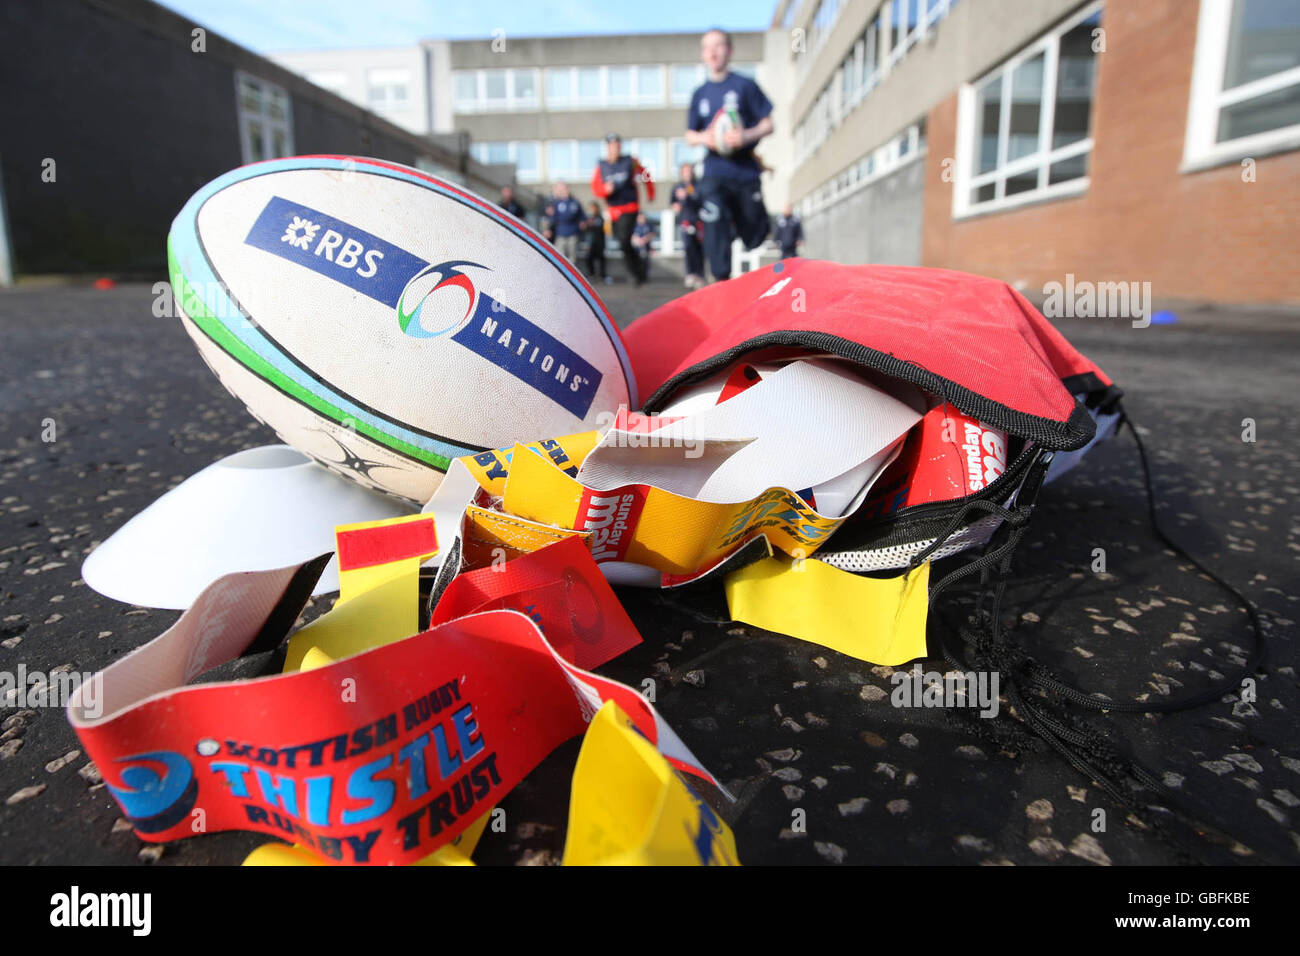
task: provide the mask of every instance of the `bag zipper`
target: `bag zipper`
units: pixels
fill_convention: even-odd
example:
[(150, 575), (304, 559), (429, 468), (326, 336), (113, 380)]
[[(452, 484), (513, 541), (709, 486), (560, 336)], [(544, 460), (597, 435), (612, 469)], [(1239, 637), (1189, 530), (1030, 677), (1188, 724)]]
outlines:
[(678, 388), (702, 379), (748, 354), (767, 348), (790, 347), (825, 352), (842, 357), (887, 376), (913, 385), (938, 396), (964, 413), (1017, 437), (1030, 440), (1051, 450), (1071, 450), (1083, 447), (1095, 435), (1095, 423), (1082, 403), (1077, 401), (1068, 421), (1064, 423), (1014, 410), (916, 365), (829, 333), (800, 330), (769, 332), (748, 340), (709, 358), (672, 377), (657, 389), (643, 405), (648, 412), (660, 409)]

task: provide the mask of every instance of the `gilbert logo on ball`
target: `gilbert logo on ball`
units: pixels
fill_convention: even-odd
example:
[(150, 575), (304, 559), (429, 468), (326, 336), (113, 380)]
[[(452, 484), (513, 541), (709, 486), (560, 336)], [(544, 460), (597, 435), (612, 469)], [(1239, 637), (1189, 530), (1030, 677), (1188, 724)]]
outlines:
[(594, 428), (598, 416), (624, 404), (637, 406), (634, 379), (617, 328), (583, 277), (529, 228), (472, 193), (416, 170), (375, 160), (315, 155), (270, 161), (233, 170), (197, 192), (176, 218), (169, 237), (169, 273), (185, 327), (222, 383), (288, 444), (363, 484), (422, 504), (429, 498), (453, 458), (544, 436)]

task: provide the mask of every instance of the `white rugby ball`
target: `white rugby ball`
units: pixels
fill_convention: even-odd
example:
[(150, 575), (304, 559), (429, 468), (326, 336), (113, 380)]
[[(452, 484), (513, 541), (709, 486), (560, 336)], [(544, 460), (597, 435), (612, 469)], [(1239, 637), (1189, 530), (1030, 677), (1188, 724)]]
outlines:
[(415, 169), (376, 160), (338, 156), (304, 156), (258, 163), (229, 172), (201, 189), (176, 217), (167, 244), (175, 306), (202, 356), (230, 392), (292, 447), (369, 487), (421, 504), (429, 499), (453, 458), (511, 444), (586, 430), (621, 404), (638, 408), (632, 369), (615, 324), (584, 278), (537, 233), (478, 196)]
[(726, 137), (731, 131), (740, 127), (740, 121), (737, 112), (733, 109), (721, 109), (716, 115), (711, 125), (712, 145), (713, 151), (721, 156), (730, 156), (735, 151), (726, 143)]

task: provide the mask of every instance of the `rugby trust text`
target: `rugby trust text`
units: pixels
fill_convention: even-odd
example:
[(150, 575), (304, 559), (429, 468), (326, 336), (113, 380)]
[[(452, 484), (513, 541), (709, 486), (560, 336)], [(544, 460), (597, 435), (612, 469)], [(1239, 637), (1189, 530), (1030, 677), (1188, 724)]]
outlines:
[[(326, 836), (311, 829), (355, 826), (385, 816), (399, 800), (416, 803), (413, 810), (395, 821), (402, 850), (417, 850), (425, 836), (433, 838), (468, 814), (473, 818), (488, 809), (480, 803), (501, 780), (495, 752), (490, 752), (476, 721), (473, 704), (463, 699), (458, 680), (452, 680), (396, 712), (346, 733), (291, 747), (259, 748), (253, 744), (226, 740), (222, 759), (211, 762), (210, 771), (223, 775), (231, 797), (251, 801), (243, 805), (249, 822), (261, 829), (274, 827), (330, 859), (358, 863), (368, 863), (381, 829), (340, 837)], [(274, 768), (322, 767), (377, 751), (401, 738), (407, 742), (350, 770), (305, 777), (276, 773)], [(428, 728), (412, 739), (409, 734), (427, 724)]]

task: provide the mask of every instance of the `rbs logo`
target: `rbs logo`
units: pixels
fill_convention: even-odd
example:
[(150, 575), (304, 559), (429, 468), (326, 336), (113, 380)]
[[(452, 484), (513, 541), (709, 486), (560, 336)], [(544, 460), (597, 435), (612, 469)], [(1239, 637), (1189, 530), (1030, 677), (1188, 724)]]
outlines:
[[(356, 270), (358, 276), (365, 278), (374, 276), (377, 272), (377, 261), (385, 256), (380, 249), (367, 249), (363, 243), (353, 238), (349, 238), (332, 228), (326, 228), (317, 242), (316, 238), (322, 227), (319, 222), (294, 214), (279, 240), (294, 249), (310, 250), (316, 257), (321, 257), (341, 268)], [(358, 269), (358, 264), (364, 255), (364, 266)]]
[(377, 236), (323, 212), (274, 195), (269, 199), (246, 235), (245, 243), (348, 286), (390, 306), (395, 304), (407, 278), (424, 265), (419, 259)]
[[(380, 250), (368, 250), (359, 242), (354, 239), (346, 238), (333, 230), (326, 230), (313, 252), (315, 256), (322, 256), (344, 269), (355, 269), (359, 277), (366, 278), (376, 275), (377, 270), (377, 260), (384, 258)], [(358, 262), (364, 253), (364, 267), (358, 267)]]

